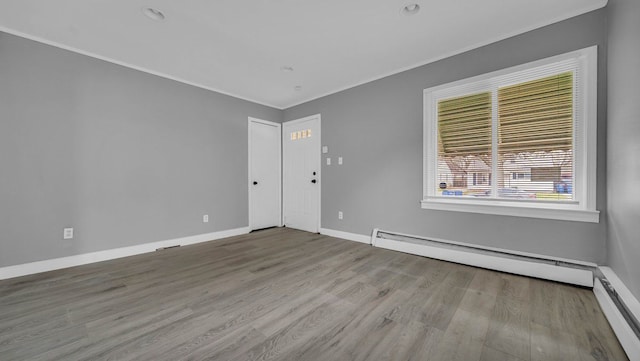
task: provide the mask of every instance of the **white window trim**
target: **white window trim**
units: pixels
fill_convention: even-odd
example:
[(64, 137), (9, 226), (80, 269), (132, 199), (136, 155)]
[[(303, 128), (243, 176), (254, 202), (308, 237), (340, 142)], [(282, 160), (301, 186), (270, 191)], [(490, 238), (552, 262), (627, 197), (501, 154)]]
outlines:
[[(430, 88), (424, 90), (423, 147), (423, 198), (421, 202), (422, 208), (426, 209), (527, 217), (599, 223), (599, 212), (596, 208), (597, 112), (597, 45), (587, 48), (520, 65)], [(449, 93), (458, 96), (465, 92), (472, 93), (493, 88), (492, 81), (498, 78), (502, 81), (517, 73), (540, 67), (558, 66), (562, 69), (563, 63), (576, 59), (579, 75), (582, 79), (577, 97), (578, 101), (575, 110), (579, 122), (574, 137), (574, 178), (580, 182), (574, 181), (575, 202), (558, 202), (498, 199), (449, 198), (435, 195), (437, 159), (437, 139), (436, 128), (437, 124), (436, 101)], [(497, 159), (493, 159), (492, 165), (494, 175), (497, 165)], [(493, 111), (497, 113), (497, 102), (495, 98)], [(493, 132), (495, 138), (497, 130), (494, 125)], [(495, 153), (492, 158), (498, 158)]]

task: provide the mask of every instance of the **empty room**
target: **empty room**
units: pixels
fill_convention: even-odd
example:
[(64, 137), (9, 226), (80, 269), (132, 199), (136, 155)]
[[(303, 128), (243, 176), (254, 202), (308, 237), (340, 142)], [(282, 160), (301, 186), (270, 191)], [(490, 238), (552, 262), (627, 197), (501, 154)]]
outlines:
[(211, 360), (640, 361), (640, 0), (414, 0), (84, 1), (4, 0), (0, 2), (0, 360)]

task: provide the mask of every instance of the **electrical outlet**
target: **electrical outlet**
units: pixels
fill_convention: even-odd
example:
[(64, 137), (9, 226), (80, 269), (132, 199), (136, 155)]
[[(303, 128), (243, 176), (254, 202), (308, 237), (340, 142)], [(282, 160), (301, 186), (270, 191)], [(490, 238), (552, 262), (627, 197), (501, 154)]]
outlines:
[(338, 211), (338, 219), (341, 220), (343, 219), (343, 213), (342, 211)]
[(327, 165), (331, 165), (331, 158), (326, 158), (326, 163)]
[(338, 157), (338, 165), (342, 165), (343, 163), (343, 159), (342, 157)]
[(64, 228), (63, 231), (63, 239), (73, 239), (73, 233), (74, 229), (72, 228)]
[(203, 215), (203, 223), (208, 223), (209, 221), (209, 216), (207, 215)]

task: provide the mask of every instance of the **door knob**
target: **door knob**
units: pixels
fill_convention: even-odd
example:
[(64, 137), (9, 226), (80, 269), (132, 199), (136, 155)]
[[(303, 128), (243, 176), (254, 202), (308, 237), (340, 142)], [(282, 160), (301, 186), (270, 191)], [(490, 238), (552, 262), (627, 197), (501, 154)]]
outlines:
[(257, 185), (259, 183), (257, 181), (253, 181), (253, 185)]
[(315, 184), (317, 182), (316, 179), (314, 179), (312, 180), (310, 181)]

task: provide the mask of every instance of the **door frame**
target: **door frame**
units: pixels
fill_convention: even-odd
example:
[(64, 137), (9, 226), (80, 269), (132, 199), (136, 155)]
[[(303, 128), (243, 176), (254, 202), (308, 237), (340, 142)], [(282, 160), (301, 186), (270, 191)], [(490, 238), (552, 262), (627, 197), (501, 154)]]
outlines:
[[(285, 125), (292, 125), (317, 118), (318, 122), (318, 141), (319, 145), (318, 152), (318, 186), (317, 226), (317, 232), (319, 233), (321, 229), (321, 203), (322, 195), (321, 197), (322, 183), (322, 155), (321, 148), (322, 150), (321, 131), (321, 113), (285, 122), (282, 123), (281, 135), (282, 133), (281, 148), (282, 146), (281, 155), (281, 163), (284, 163), (284, 148), (285, 136), (284, 129)], [(281, 220), (284, 226), (284, 216), (285, 212), (284, 205), (284, 187), (283, 178), (281, 178), (281, 183), (282, 191), (281, 195), (282, 201), (281, 216)], [(281, 165), (282, 172), (284, 172), (283, 165)]]
[(251, 117), (248, 117), (247, 127), (248, 141), (248, 176), (247, 180), (248, 194), (248, 225), (250, 230), (253, 230), (252, 217), (252, 192), (253, 188), (252, 185), (253, 180), (252, 177), (252, 150), (251, 131), (252, 123), (257, 123), (270, 126), (275, 126), (278, 130), (280, 136), (278, 137), (279, 141), (278, 153), (279, 159), (277, 172), (279, 188), (278, 189), (278, 199), (279, 219), (278, 226), (283, 227), (283, 206), (282, 201), (283, 197), (282, 166), (283, 153), (282, 152), (282, 124), (274, 122)]

